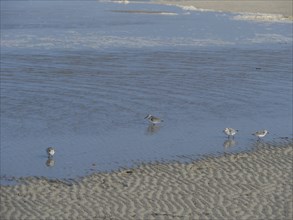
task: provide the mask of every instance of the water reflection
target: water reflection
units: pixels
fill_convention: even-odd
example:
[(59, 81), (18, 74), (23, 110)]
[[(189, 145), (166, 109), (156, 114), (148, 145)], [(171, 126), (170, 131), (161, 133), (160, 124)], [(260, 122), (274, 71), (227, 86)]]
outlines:
[(48, 158), (46, 162), (46, 166), (51, 167), (52, 167), (56, 164), (55, 163), (54, 159), (50, 158)]
[(230, 148), (236, 146), (237, 142), (236, 141), (232, 139), (230, 139), (226, 140), (223, 144), (224, 148), (227, 149), (225, 148)]
[(147, 129), (147, 134), (152, 135), (156, 133), (160, 130), (160, 126), (158, 125), (150, 124)]

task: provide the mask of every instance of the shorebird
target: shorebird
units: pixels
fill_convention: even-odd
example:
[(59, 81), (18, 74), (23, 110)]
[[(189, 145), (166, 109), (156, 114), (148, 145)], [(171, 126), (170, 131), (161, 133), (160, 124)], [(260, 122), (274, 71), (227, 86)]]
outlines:
[(238, 132), (238, 130), (231, 128), (226, 128), (222, 131), (227, 135), (228, 135), (228, 137), (229, 139), (231, 135), (234, 139), (234, 135)]
[(261, 131), (257, 131), (254, 133), (252, 134), (258, 137), (258, 139), (265, 137), (269, 132), (266, 130), (259, 130)]
[(149, 114), (145, 117), (146, 120), (147, 118), (149, 122), (153, 124), (153, 125), (158, 124), (164, 121), (159, 118), (154, 116), (153, 116)]
[(50, 158), (51, 156), (52, 158), (55, 153), (55, 151), (53, 147), (48, 147), (46, 150), (47, 153), (49, 158)]

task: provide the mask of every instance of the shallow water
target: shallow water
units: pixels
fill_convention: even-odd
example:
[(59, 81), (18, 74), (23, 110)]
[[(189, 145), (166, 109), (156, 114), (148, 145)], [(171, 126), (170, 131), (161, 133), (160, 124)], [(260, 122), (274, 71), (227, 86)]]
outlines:
[[(12, 2), (1, 2), (1, 17), (2, 23), (1, 48), (1, 176), (42, 176), (64, 178), (71, 178), (97, 171), (111, 170), (144, 162), (151, 162), (159, 160), (178, 160), (184, 156), (198, 157), (202, 155), (249, 150), (256, 140), (250, 133), (266, 127), (270, 132), (265, 141), (278, 140), (282, 137), (292, 137), (292, 24), (257, 23), (232, 20), (230, 14), (190, 11), (170, 6), (143, 4), (121, 4), (94, 2), (17, 2)], [(235, 139), (229, 142), (222, 132), (223, 128), (231, 126), (240, 130)], [(155, 127), (149, 126), (144, 117), (148, 114), (153, 114), (164, 119), (162, 124)], [(45, 149), (49, 146), (54, 146), (57, 152), (52, 161), (47, 161)]]

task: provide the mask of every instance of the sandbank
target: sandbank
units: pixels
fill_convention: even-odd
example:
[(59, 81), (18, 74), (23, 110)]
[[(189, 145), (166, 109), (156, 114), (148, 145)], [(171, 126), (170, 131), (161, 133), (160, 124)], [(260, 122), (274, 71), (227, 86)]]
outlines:
[[(292, 13), (293, 7), (293, 0), (231, 0), (216, 0), (218, 1), (210, 0), (164, 0), (152, 0), (155, 2), (162, 4), (167, 4), (176, 5), (192, 9), (192, 8), (200, 10), (209, 10), (226, 12), (241, 13), (243, 19), (250, 20), (276, 21), (284, 21), (288, 20), (292, 21), (293, 17)], [(236, 19), (240, 19), (239, 15)]]
[(268, 143), (258, 142), (250, 152), (243, 152), (235, 154), (227, 154), (215, 157), (208, 157), (184, 163), (175, 162), (146, 164), (142, 164), (132, 169), (124, 169), (114, 172), (93, 174), (75, 181), (55, 180), (33, 177), (19, 179), (19, 184), (10, 186), (1, 186), (1, 219), (59, 219), (149, 219), (229, 219), (266, 219), (291, 220), (293, 212), (292, 207), (292, 177), (293, 145), (292, 140), (279, 143)]

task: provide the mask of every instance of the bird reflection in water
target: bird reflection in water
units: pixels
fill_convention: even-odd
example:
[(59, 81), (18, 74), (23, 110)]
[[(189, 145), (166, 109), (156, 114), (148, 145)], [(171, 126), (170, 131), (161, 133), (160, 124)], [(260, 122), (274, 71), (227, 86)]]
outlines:
[(225, 149), (230, 148), (236, 146), (236, 144), (237, 144), (235, 140), (231, 139), (226, 140), (223, 144), (223, 145)]
[(56, 164), (55, 163), (54, 159), (50, 158), (48, 158), (46, 162), (46, 166), (51, 167), (52, 167)]
[(150, 124), (147, 129), (147, 134), (151, 134), (150, 135), (157, 133), (160, 129), (160, 126), (158, 125)]

